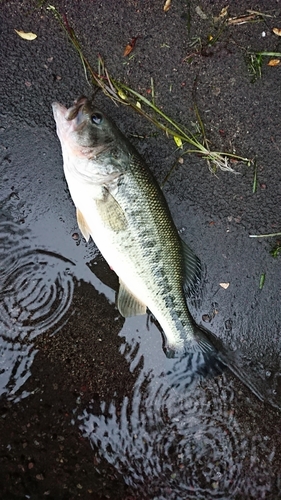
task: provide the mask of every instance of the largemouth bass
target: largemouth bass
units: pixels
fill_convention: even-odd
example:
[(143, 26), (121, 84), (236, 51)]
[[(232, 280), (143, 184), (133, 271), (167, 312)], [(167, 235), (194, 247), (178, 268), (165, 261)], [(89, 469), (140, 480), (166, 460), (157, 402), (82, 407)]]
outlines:
[(185, 293), (192, 290), (200, 277), (200, 262), (193, 252), (180, 238), (162, 191), (148, 167), (139, 154), (113, 122), (88, 99), (82, 96), (69, 109), (57, 103), (53, 103), (53, 111), (62, 150), (64, 171), (71, 196), (76, 207), (78, 225), (87, 242), (91, 236), (105, 259), (118, 276), (120, 285), (117, 300), (118, 309), (124, 317), (145, 314), (148, 308), (155, 317), (163, 330), (166, 340), (165, 352), (170, 357), (187, 353), (201, 352), (209, 360), (217, 351), (204, 332), (195, 325), (191, 317), (186, 304)]

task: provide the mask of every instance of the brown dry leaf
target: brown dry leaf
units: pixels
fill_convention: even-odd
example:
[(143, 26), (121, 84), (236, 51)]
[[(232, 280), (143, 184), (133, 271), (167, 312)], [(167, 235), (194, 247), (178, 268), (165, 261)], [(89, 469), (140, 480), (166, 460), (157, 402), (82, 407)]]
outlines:
[(220, 285), (223, 289), (227, 289), (228, 288), (230, 283), (228, 282), (224, 282), (220, 283)]
[(267, 65), (270, 66), (275, 67), (273, 66), (278, 66), (280, 63), (280, 59), (271, 59), (268, 63)]
[(171, 5), (171, 0), (166, 0), (163, 8), (164, 12), (166, 12), (170, 9)]
[(31, 41), (37, 38), (37, 35), (31, 32), (29, 32), (19, 31), (15, 29), (14, 31), (23, 39)]
[(123, 55), (125, 57), (129, 55), (132, 51), (134, 49), (137, 38), (138, 37), (134, 37), (131, 41), (131, 42), (126, 45)]
[(126, 45), (123, 55), (125, 57), (129, 55), (133, 49), (132, 45), (128, 44), (129, 45)]
[(273, 30), (272, 30), (274, 34), (278, 35), (276, 36), (281, 36), (281, 29), (277, 28), (273, 28)]

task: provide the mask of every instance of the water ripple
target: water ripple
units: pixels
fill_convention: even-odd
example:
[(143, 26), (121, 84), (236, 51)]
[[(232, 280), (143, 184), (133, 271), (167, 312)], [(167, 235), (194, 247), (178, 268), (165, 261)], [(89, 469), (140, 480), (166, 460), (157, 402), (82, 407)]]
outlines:
[(0, 348), (1, 353), (0, 376), (0, 394), (7, 393), (15, 393), (28, 377), (35, 353), (32, 343), (33, 338), (47, 331), (53, 333), (58, 330), (67, 319), (67, 313), (72, 300), (74, 287), (73, 270), (74, 263), (62, 256), (53, 252), (37, 248), (27, 231), (18, 224), (5, 220), (0, 223)]
[[(133, 372), (137, 369), (138, 375), (132, 395), (124, 397), (122, 403), (114, 400), (108, 403), (103, 401), (98, 408), (95, 401), (77, 415), (80, 431), (90, 440), (96, 456), (114, 466), (132, 489), (135, 498), (143, 500), (148, 499), (163, 500), (168, 498), (172, 500), (189, 499), (203, 500), (234, 499), (239, 495), (244, 498), (265, 498), (272, 485), (268, 472), (259, 462), (257, 449), (260, 444), (258, 437), (246, 433), (241, 428), (235, 407), (235, 393), (226, 375), (191, 386), (182, 384), (183, 369), (176, 360), (174, 370), (169, 369), (163, 370), (163, 359), (159, 365), (154, 367), (153, 354), (144, 356), (142, 343), (138, 343), (137, 330), (131, 337), (130, 347), (121, 349)], [(264, 449), (265, 460), (270, 463), (275, 451)], [(146, 344), (145, 352), (153, 352), (150, 346)], [(177, 373), (180, 379), (179, 386), (175, 382)], [(126, 326), (123, 330), (128, 337)]]
[(36, 249), (34, 250), (22, 251), (8, 258), (4, 262), (5, 274), (1, 284), (0, 295), (1, 304), (0, 309), (0, 318), (6, 325), (10, 329), (15, 323), (30, 334), (34, 336), (54, 327), (63, 317), (68, 309), (72, 299), (74, 284), (69, 261), (67, 263), (60, 255)]

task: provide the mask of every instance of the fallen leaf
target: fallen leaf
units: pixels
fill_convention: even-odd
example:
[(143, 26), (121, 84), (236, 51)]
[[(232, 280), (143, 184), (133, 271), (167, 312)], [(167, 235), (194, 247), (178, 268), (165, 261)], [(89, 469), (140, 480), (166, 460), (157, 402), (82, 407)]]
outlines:
[(179, 136), (174, 136), (174, 140), (176, 144), (179, 148), (182, 148), (182, 142), (181, 138), (177, 137)]
[(166, 1), (163, 8), (164, 12), (166, 12), (170, 9), (171, 5), (171, 0), (166, 0)]
[(278, 59), (271, 59), (268, 63), (267, 65), (269, 66), (273, 66), (273, 67), (278, 65), (280, 64), (280, 60)]
[(276, 36), (281, 36), (281, 29), (277, 28), (273, 28), (273, 30), (272, 30), (274, 34), (278, 35)]
[(133, 47), (129, 44), (127, 45), (126, 45), (123, 55), (125, 57), (129, 55), (133, 49)]
[(138, 37), (134, 37), (126, 46), (123, 54), (124, 57), (128, 56), (132, 51), (134, 49), (137, 38)]
[(120, 89), (118, 89), (118, 94), (121, 99), (126, 100), (126, 94)]
[(224, 282), (220, 283), (220, 285), (223, 289), (227, 289), (228, 288), (230, 283), (228, 282)]
[(23, 39), (31, 41), (37, 38), (37, 35), (31, 32), (29, 32), (19, 31), (15, 29), (14, 31)]

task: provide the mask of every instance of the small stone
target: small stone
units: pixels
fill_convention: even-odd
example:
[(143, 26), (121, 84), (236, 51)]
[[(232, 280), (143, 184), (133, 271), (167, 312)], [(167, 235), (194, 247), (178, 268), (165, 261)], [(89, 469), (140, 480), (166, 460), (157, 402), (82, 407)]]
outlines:
[(205, 322), (209, 323), (211, 320), (210, 316), (207, 314), (205, 314), (202, 316), (202, 320)]
[(225, 321), (225, 328), (227, 331), (231, 331), (232, 329), (233, 323), (232, 319), (229, 319)]

